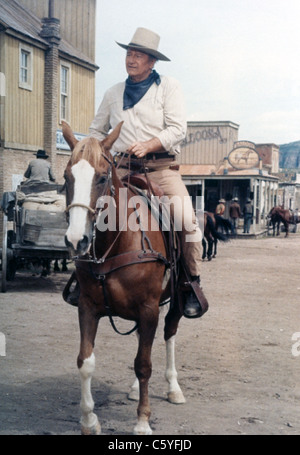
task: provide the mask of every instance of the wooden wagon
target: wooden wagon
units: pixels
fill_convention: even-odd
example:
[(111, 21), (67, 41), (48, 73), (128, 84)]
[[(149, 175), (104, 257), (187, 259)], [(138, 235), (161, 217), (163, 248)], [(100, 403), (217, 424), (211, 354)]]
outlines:
[(62, 192), (63, 186), (49, 183), (32, 183), (20, 185), (15, 192), (7, 192), (3, 194), (1, 205), (3, 216), (3, 232), (1, 254), (1, 292), (7, 292), (7, 281), (13, 280), (18, 269), (30, 269), (54, 260), (70, 258), (64, 240), (64, 236), (67, 229), (67, 224), (65, 212), (65, 197)]

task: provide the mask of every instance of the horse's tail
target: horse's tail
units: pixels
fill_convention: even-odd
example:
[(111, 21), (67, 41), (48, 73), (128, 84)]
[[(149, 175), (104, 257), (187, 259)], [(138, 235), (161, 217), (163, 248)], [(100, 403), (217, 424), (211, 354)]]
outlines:
[(222, 217), (218, 215), (215, 215), (216, 223), (216, 227), (218, 230), (218, 227), (224, 228), (227, 235), (229, 234), (229, 230), (231, 233), (233, 229), (231, 222), (229, 220), (225, 219)]
[(207, 224), (212, 235), (217, 240), (225, 242), (228, 241), (228, 237), (225, 235), (217, 231), (214, 225), (214, 223), (210, 215), (207, 215)]

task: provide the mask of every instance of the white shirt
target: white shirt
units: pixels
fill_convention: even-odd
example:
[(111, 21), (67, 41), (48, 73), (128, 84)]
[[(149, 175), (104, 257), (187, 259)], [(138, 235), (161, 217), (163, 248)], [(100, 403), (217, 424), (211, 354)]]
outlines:
[(146, 141), (156, 137), (160, 140), (164, 149), (173, 154), (180, 153), (180, 144), (185, 137), (187, 128), (184, 97), (178, 81), (171, 77), (161, 76), (161, 81), (160, 85), (153, 83), (147, 92), (139, 102), (132, 108), (123, 111), (123, 95), (125, 87), (125, 82), (117, 84), (111, 88), (106, 92), (95, 117), (90, 127), (90, 135), (102, 140), (106, 137), (111, 128), (115, 128), (121, 121), (124, 121), (120, 135), (113, 147), (113, 152), (125, 152), (131, 144), (137, 141)]

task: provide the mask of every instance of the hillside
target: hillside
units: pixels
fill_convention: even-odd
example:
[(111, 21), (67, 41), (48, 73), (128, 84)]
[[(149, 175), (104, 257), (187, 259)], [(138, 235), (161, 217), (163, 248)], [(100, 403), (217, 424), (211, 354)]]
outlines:
[(287, 144), (281, 145), (279, 151), (279, 164), (280, 168), (287, 169), (300, 169), (300, 141), (295, 141), (297, 142), (292, 142)]

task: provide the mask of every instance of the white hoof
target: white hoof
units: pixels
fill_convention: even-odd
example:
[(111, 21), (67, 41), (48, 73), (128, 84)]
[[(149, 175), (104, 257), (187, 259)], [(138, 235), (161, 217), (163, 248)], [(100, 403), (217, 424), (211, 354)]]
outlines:
[(101, 433), (101, 426), (99, 422), (99, 420), (96, 424), (91, 427), (87, 427), (81, 426), (81, 434), (84, 435), (100, 435)]
[(129, 393), (128, 395), (128, 399), (134, 401), (139, 401), (139, 390), (134, 390), (133, 388)]
[(169, 402), (173, 404), (182, 404), (186, 403), (186, 400), (181, 390), (179, 390), (177, 391), (169, 392), (167, 396)]
[(138, 422), (134, 429), (133, 434), (136, 435), (152, 435), (152, 431), (150, 426), (149, 426), (148, 422), (144, 421), (140, 422)]

